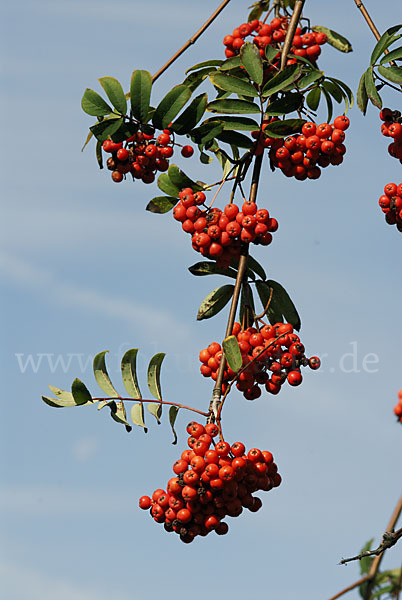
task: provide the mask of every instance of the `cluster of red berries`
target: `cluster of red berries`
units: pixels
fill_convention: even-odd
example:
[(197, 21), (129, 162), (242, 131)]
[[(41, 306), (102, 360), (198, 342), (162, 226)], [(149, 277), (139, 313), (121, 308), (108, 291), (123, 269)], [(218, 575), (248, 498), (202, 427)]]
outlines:
[[(112, 173), (112, 180), (117, 183), (122, 181), (125, 174), (131, 173), (133, 179), (140, 179), (145, 183), (152, 183), (155, 179), (155, 175), (157, 171), (163, 172), (168, 170), (169, 164), (168, 159), (172, 157), (174, 153), (174, 143), (172, 139), (170, 130), (166, 129), (161, 134), (156, 137), (152, 134), (147, 134), (140, 131), (127, 139), (123, 148), (123, 142), (115, 143), (111, 140), (106, 140), (102, 146), (104, 151), (113, 155), (107, 159), (107, 167)], [(182, 157), (191, 157), (194, 151), (191, 146), (183, 146), (181, 150)]]
[(380, 118), (383, 122), (381, 126), (381, 132), (384, 136), (393, 138), (393, 142), (388, 145), (388, 153), (393, 157), (399, 160), (402, 165), (402, 121), (401, 112), (397, 110), (393, 111), (388, 108), (383, 108), (380, 112)]
[(379, 204), (385, 216), (386, 222), (391, 225), (396, 225), (398, 230), (402, 232), (402, 182), (398, 185), (394, 183), (388, 183), (384, 188), (384, 194), (379, 199)]
[(394, 407), (394, 412), (395, 416), (397, 416), (399, 422), (402, 423), (402, 388), (398, 393), (398, 402)]
[[(278, 221), (270, 216), (268, 210), (258, 208), (256, 203), (247, 201), (243, 203), (241, 212), (237, 205), (233, 203), (227, 204), (223, 211), (218, 208), (205, 208), (205, 192), (195, 192), (190, 188), (184, 188), (179, 195), (180, 199), (173, 211), (173, 217), (182, 224), (182, 229), (192, 235), (192, 248), (206, 257), (216, 260), (219, 266), (226, 267), (230, 265), (232, 258), (240, 256), (241, 243), (250, 243), (268, 245), (272, 242), (272, 233), (278, 229)], [(199, 207), (204, 204), (204, 211)]]
[[(253, 42), (259, 50), (261, 56), (265, 57), (265, 50), (268, 45), (279, 49), (278, 45), (285, 40), (289, 22), (289, 18), (285, 17), (273, 18), (270, 23), (264, 23), (256, 19), (248, 23), (244, 23), (234, 29), (232, 35), (228, 35), (223, 39), (223, 43), (226, 47), (225, 52), (226, 57), (229, 58), (237, 55), (248, 36), (253, 36)], [(311, 32), (302, 34), (302, 29), (297, 26), (290, 51), (293, 55), (303, 57), (315, 61), (321, 53), (321, 46), (327, 42), (327, 34)], [(298, 59), (292, 58), (287, 59), (287, 65), (296, 63)], [(276, 66), (274, 62), (270, 69), (273, 70)], [(277, 58), (279, 63), (280, 55), (279, 50)]]
[(335, 118), (332, 124), (324, 123), (317, 125), (312, 122), (306, 122), (302, 128), (302, 134), (297, 136), (291, 136), (285, 139), (277, 139), (265, 137), (264, 146), (270, 146), (270, 158), (273, 165), (281, 169), (287, 177), (294, 177), (299, 180), (312, 179), (318, 179), (322, 173), (320, 167), (324, 168), (330, 165), (340, 165), (343, 161), (343, 156), (347, 150), (344, 144), (345, 136), (345, 131), (350, 125), (349, 119), (343, 115)]
[[(299, 336), (295, 334), (291, 324), (277, 323), (273, 325), (264, 325), (259, 331), (254, 327), (250, 327), (243, 331), (239, 323), (235, 323), (232, 332), (237, 338), (243, 360), (243, 367), (251, 365), (238, 375), (236, 385), (247, 400), (254, 400), (261, 396), (261, 387), (265, 385), (265, 390), (272, 394), (278, 394), (282, 386), (286, 381), (293, 386), (299, 386), (302, 381), (301, 367), (309, 365), (314, 371), (320, 367), (320, 359), (316, 357), (306, 358), (304, 345), (300, 341)], [(220, 362), (223, 355), (222, 349), (219, 343), (213, 342), (206, 349), (200, 350), (199, 359), (203, 363), (200, 369), (202, 375), (216, 380)], [(236, 377), (236, 373), (226, 364), (224, 375), (222, 391), (226, 391), (228, 383)]]
[(213, 530), (219, 535), (225, 535), (230, 527), (222, 519), (227, 516), (238, 517), (246, 507), (252, 512), (258, 511), (262, 505), (261, 499), (252, 495), (257, 490), (268, 491), (280, 485), (281, 479), (271, 452), (252, 448), (246, 455), (246, 449), (243, 443), (237, 442), (231, 445), (224, 441), (214, 442), (213, 438), (218, 434), (218, 427), (211, 423), (205, 426), (193, 421), (188, 424), (187, 430), (189, 434), (188, 445), (190, 449), (184, 450), (180, 458), (172, 465), (175, 476), (168, 481), (166, 490), (156, 489), (151, 496), (142, 496), (139, 500), (139, 506), (145, 510), (150, 510), (150, 514), (157, 523), (164, 523), (165, 530), (179, 534), (182, 542), (191, 543), (197, 535), (206, 536)]

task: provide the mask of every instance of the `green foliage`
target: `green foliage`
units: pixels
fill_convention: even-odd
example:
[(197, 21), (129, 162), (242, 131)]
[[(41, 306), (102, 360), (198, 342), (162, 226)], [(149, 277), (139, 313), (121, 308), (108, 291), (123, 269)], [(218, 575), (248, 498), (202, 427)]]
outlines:
[(180, 135), (190, 132), (197, 124), (201, 119), (205, 112), (208, 101), (207, 94), (203, 93), (195, 98), (179, 117), (174, 121), (170, 127), (170, 130)]
[(229, 114), (257, 114), (261, 112), (260, 107), (256, 104), (245, 100), (237, 99), (219, 99), (211, 102), (207, 105), (207, 111), (216, 113)]
[(205, 298), (201, 304), (197, 316), (197, 320), (200, 321), (210, 318), (218, 314), (223, 309), (233, 296), (234, 286), (230, 284), (228, 284), (215, 289), (209, 294)]
[(242, 366), (242, 357), (238, 342), (236, 336), (232, 335), (223, 340), (222, 345), (226, 360), (230, 368), (235, 372), (239, 371)]
[(152, 76), (148, 71), (140, 70), (136, 70), (132, 73), (130, 91), (131, 110), (134, 117), (141, 122), (146, 122), (147, 120), (149, 110), (152, 85)]
[(262, 94), (264, 97), (268, 97), (278, 92), (283, 90), (294, 83), (298, 78), (300, 74), (301, 70), (301, 66), (297, 64), (293, 64), (286, 67), (280, 72), (272, 77), (264, 86), (262, 90)]
[(303, 100), (303, 94), (299, 92), (291, 92), (283, 94), (281, 98), (273, 101), (269, 103), (265, 111), (265, 115), (276, 116), (280, 116), (294, 111), (298, 109), (302, 106)]
[[(364, 557), (359, 561), (360, 571), (360, 575), (364, 575), (369, 572), (369, 570), (374, 559), (374, 557)], [(371, 538), (363, 547), (360, 552), (360, 554), (370, 551), (371, 548), (375, 538)]]
[(158, 214), (164, 214), (172, 210), (177, 203), (177, 197), (167, 196), (158, 196), (149, 201), (148, 205), (146, 206), (146, 210), (153, 213)]
[(346, 38), (340, 34), (328, 28), (320, 26), (315, 26), (311, 28), (314, 32), (318, 32), (325, 33), (328, 39), (328, 43), (336, 49), (342, 52), (347, 53), (352, 52), (352, 46)]
[(178, 114), (191, 97), (191, 91), (188, 86), (182, 84), (176, 86), (169, 91), (164, 97), (156, 108), (152, 118), (153, 125), (159, 129), (167, 128), (169, 125)]
[(178, 407), (172, 406), (171, 406), (169, 410), (169, 420), (174, 437), (172, 444), (175, 445), (177, 444), (177, 435), (174, 426), (177, 416), (179, 409)]
[(83, 382), (77, 378), (73, 381), (71, 390), (76, 405), (83, 405), (93, 401), (90, 393)]
[(306, 119), (287, 119), (283, 120), (275, 121), (268, 124), (264, 130), (264, 132), (267, 136), (277, 138), (281, 138), (301, 131)]
[(188, 268), (191, 274), (198, 276), (203, 276), (216, 274), (221, 275), (228, 276), (236, 279), (237, 271), (231, 268), (224, 268), (218, 267), (215, 261), (203, 261), (195, 264)]
[(123, 383), (126, 390), (129, 395), (135, 399), (140, 399), (142, 398), (138, 382), (137, 372), (136, 368), (136, 364), (138, 349), (129, 349), (124, 355), (121, 362), (121, 368)]
[(253, 81), (260, 86), (263, 81), (263, 65), (261, 57), (259, 51), (255, 45), (249, 42), (245, 42), (240, 49), (240, 57), (242, 66), (244, 67), (251, 79)]
[(370, 61), (370, 65), (373, 66), (384, 52), (386, 50), (398, 39), (402, 36), (395, 32), (399, 31), (402, 27), (401, 23), (392, 27), (385, 31), (374, 47), (371, 56)]
[(94, 357), (93, 365), (93, 369), (96, 381), (104, 393), (112, 397), (118, 397), (119, 395), (113, 386), (107, 371), (105, 359), (106, 351), (103, 351)]
[(112, 77), (100, 77), (99, 80), (105, 92), (116, 111), (122, 115), (125, 115), (127, 111), (127, 101), (122, 87), (118, 80)]
[(250, 83), (244, 80), (221, 72), (217, 72), (210, 76), (210, 80), (213, 85), (223, 90), (240, 95), (254, 97), (258, 96), (258, 90)]
[(160, 382), (160, 378), (161, 366), (163, 361), (165, 357), (165, 353), (158, 353), (152, 357), (148, 367), (147, 378), (148, 387), (151, 393), (157, 400), (162, 401), (162, 395)]
[(91, 89), (87, 88), (85, 91), (81, 101), (81, 106), (84, 111), (88, 114), (92, 116), (105, 116), (111, 113), (113, 109), (107, 104), (99, 94)]

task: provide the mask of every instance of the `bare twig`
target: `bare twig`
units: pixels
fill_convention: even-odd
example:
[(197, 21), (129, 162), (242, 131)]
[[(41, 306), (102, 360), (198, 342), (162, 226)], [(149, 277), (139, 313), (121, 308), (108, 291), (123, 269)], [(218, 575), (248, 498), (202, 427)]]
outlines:
[(294, 9), (287, 31), (282, 50), (281, 57), (280, 72), (284, 69), (289, 51), (291, 47), (295, 33), (305, 1), (306, 0), (296, 0)]
[[(381, 37), (381, 35), (375, 25), (366, 8), (361, 0), (354, 0), (355, 4), (362, 14), (368, 25), (373, 34), (377, 40), (378, 41)], [(385, 48), (384, 53), (388, 55), (389, 51), (390, 50), (386, 49)], [(394, 61), (390, 61), (391, 65), (395, 66), (395, 62)]]
[(153, 76), (153, 83), (170, 67), (172, 63), (184, 53), (190, 45), (194, 44), (197, 40), (211, 24), (222, 11), (231, 0), (224, 0), (195, 34), (173, 55)]
[(385, 532), (381, 542), (377, 549), (363, 552), (359, 555), (341, 560), (338, 564), (345, 564), (349, 562), (362, 559), (366, 557), (374, 556), (378, 556), (391, 547), (396, 544), (398, 540), (402, 537), (402, 528), (394, 532)]

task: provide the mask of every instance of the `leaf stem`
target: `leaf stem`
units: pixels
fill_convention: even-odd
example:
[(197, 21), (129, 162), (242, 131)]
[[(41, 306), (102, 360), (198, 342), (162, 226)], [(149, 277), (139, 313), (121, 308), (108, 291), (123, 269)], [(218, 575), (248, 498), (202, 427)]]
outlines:
[(105, 398), (97, 397), (92, 399), (93, 402), (100, 401), (118, 400), (119, 401), (137, 401), (142, 403), (146, 402), (174, 406), (192, 411), (207, 417), (209, 416), (209, 413), (204, 412), (199, 410), (195, 408), (184, 405), (178, 403), (148, 399), (137, 399), (129, 397), (130, 398), (115, 397), (111, 397)]
[(207, 20), (187, 42), (153, 75), (152, 81), (155, 82), (176, 60), (178, 58), (187, 50), (189, 46), (195, 43), (198, 39), (211, 24), (227, 5), (231, 0), (224, 0), (211, 15)]

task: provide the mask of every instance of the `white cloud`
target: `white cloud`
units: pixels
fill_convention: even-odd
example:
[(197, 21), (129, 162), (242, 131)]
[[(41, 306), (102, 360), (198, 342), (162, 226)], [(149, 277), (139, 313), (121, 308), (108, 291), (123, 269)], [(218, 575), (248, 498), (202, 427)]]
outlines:
[(9, 600), (31, 600), (35, 599), (48, 600), (110, 600), (111, 596), (115, 600), (128, 600), (128, 596), (124, 595), (116, 594), (115, 589), (108, 591), (86, 586), (65, 578), (54, 576), (35, 569), (7, 561), (0, 564), (0, 577), (2, 582), (1, 586), (3, 597)]
[(189, 336), (189, 329), (168, 312), (121, 297), (115, 296), (92, 288), (79, 285), (73, 282), (64, 281), (54, 273), (15, 256), (8, 256), (4, 253), (0, 253), (0, 272), (5, 280), (40, 295), (43, 300), (58, 305), (86, 310), (114, 319), (122, 320), (129, 326), (138, 331), (139, 328), (149, 335), (154, 335), (158, 340), (161, 329), (167, 337), (172, 336), (176, 339), (187, 340)]

